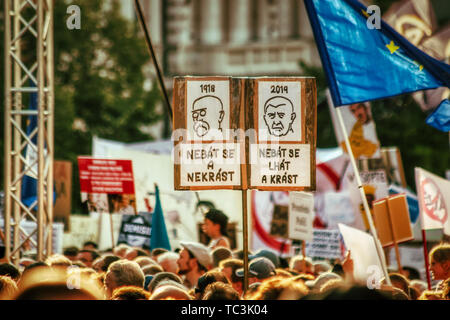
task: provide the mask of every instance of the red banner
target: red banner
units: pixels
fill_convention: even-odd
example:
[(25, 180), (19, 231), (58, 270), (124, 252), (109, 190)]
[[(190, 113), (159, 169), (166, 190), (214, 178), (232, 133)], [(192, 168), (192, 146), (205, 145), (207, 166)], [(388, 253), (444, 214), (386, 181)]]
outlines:
[(78, 161), (81, 192), (94, 193), (117, 194), (135, 194), (133, 171), (132, 168), (132, 160), (126, 160), (100, 159), (87, 157), (78, 157)]

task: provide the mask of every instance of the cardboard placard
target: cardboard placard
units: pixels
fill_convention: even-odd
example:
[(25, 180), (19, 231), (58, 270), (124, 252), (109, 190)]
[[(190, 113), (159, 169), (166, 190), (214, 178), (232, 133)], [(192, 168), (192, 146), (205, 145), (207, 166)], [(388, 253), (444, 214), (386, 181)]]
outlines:
[(152, 213), (148, 212), (142, 212), (136, 215), (130, 215), (126, 214), (122, 215), (122, 222), (119, 234), (118, 244), (124, 243), (130, 246), (135, 247), (139, 247), (145, 249), (150, 249), (150, 245), (152, 225)]
[(340, 258), (341, 256), (340, 235), (338, 230), (314, 229), (313, 232), (313, 237), (312, 241), (307, 241), (305, 248), (306, 252), (306, 256), (311, 257), (316, 257), (329, 259)]
[(300, 192), (290, 192), (289, 197), (289, 211), (288, 234), (288, 238), (296, 240), (301, 240), (308, 241), (313, 239), (313, 227), (314, 211), (313, 213), (314, 205), (314, 197), (312, 193)]
[(271, 77), (249, 79), (246, 88), (246, 126), (247, 132), (252, 129), (256, 137), (250, 141), (248, 149), (249, 157), (248, 171), (249, 175), (247, 176), (249, 188), (269, 190), (314, 191), (316, 182), (315, 173), (316, 127), (316, 87), (314, 78), (300, 77), (272, 78)]
[(72, 186), (72, 163), (69, 161), (64, 161), (54, 160), (54, 183), (56, 194), (56, 198), (54, 206), (54, 221), (61, 221), (64, 225), (64, 231), (70, 231), (71, 198)]
[(174, 135), (174, 182), (176, 190), (233, 189), (244, 189), (314, 191), (316, 182), (315, 175), (316, 135), (316, 86), (314, 78), (303, 77), (267, 78), (195, 77), (176, 77), (174, 81)]
[(132, 162), (131, 160), (108, 159), (103, 159), (88, 157), (78, 157), (78, 161), (81, 193), (82, 208), (84, 215), (93, 212), (104, 213), (104, 212), (128, 214), (136, 214), (136, 205), (134, 181)]
[(270, 233), (271, 235), (286, 238), (288, 237), (288, 208), (287, 206), (275, 205), (274, 207), (272, 220), (271, 224)]
[(241, 110), (241, 81), (230, 77), (175, 77), (174, 82), (174, 116), (173, 120), (174, 160), (174, 182), (175, 190), (235, 189), (241, 189), (242, 184), (241, 173), (241, 156), (245, 154), (243, 146), (238, 139), (242, 138), (234, 134), (242, 127)]

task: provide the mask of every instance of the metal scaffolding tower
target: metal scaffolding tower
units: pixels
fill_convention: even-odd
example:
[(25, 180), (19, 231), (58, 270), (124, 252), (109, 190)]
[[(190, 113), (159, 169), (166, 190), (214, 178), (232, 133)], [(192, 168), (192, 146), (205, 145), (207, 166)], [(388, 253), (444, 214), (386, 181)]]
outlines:
[[(37, 258), (40, 262), (52, 253), (53, 191), (54, 122), (54, 97), (53, 0), (4, 0), (5, 40), (5, 129), (4, 133), (5, 177), (4, 182), (5, 194), (4, 223), (6, 254), (7, 261), (18, 265), (21, 251), (29, 244), (36, 249)], [(26, 175), (37, 179), (36, 201), (27, 206), (21, 197), (22, 181)], [(24, 219), (34, 221), (36, 226), (34, 231), (28, 232), (20, 225)], [(37, 127), (27, 135), (27, 120), (37, 116)], [(27, 107), (33, 93), (37, 93), (38, 101), (36, 111)]]

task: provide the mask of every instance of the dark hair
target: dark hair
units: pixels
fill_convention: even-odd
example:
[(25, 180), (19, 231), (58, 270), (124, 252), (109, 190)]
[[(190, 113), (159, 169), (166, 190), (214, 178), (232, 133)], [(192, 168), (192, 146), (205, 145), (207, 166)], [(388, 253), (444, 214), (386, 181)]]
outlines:
[(240, 300), (240, 297), (238, 292), (229, 284), (224, 283), (220, 282), (216, 282), (209, 284), (206, 288), (202, 300)]
[(14, 280), (18, 280), (19, 279), (21, 274), (20, 273), (19, 269), (15, 266), (9, 263), (1, 263), (0, 266), (0, 275), (8, 276), (12, 279)]
[(204, 296), (205, 290), (208, 285), (213, 283), (216, 282), (221, 282), (229, 284), (229, 280), (228, 279), (222, 272), (216, 271), (209, 271), (204, 274), (198, 278), (197, 285), (195, 289), (195, 293), (200, 293), (202, 298)]
[(93, 246), (95, 249), (98, 249), (98, 244), (96, 242), (92, 241), (86, 241), (85, 243), (84, 241), (83, 247), (89, 245)]
[(163, 253), (168, 252), (168, 250), (163, 248), (155, 248), (151, 251), (151, 255), (153, 256), (157, 256)]
[(73, 246), (69, 247), (68, 247), (64, 249), (63, 254), (63, 255), (68, 256), (76, 256), (78, 254), (79, 250), (77, 247)]
[(407, 271), (408, 273), (408, 277), (406, 277), (410, 280), (421, 280), (420, 274), (418, 270), (415, 268), (407, 266), (403, 266), (402, 269)]
[(109, 265), (116, 261), (120, 260), (121, 258), (115, 255), (106, 255), (102, 257), (103, 264), (101, 268), (102, 271), (107, 272)]
[(147, 257), (149, 256), (147, 252), (144, 250), (140, 248), (135, 248), (137, 255), (137, 257), (142, 256), (147, 256)]
[(227, 236), (228, 217), (221, 211), (216, 209), (211, 209), (205, 214), (205, 218), (210, 220), (214, 223), (220, 225), (220, 231), (222, 235)]
[(85, 249), (81, 250), (77, 253), (82, 253), (86, 252), (91, 254), (92, 260), (93, 261), (99, 257), (100, 256), (97, 251), (88, 249)]

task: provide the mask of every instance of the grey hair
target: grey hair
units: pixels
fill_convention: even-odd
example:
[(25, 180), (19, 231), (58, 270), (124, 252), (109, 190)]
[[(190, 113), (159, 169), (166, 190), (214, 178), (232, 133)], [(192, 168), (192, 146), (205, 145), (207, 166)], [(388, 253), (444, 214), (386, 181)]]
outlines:
[(136, 262), (132, 261), (122, 260), (113, 262), (108, 269), (108, 273), (112, 274), (117, 287), (124, 286), (124, 285), (131, 286), (135, 286), (143, 288), (144, 286), (145, 277), (143, 272), (140, 267)]

